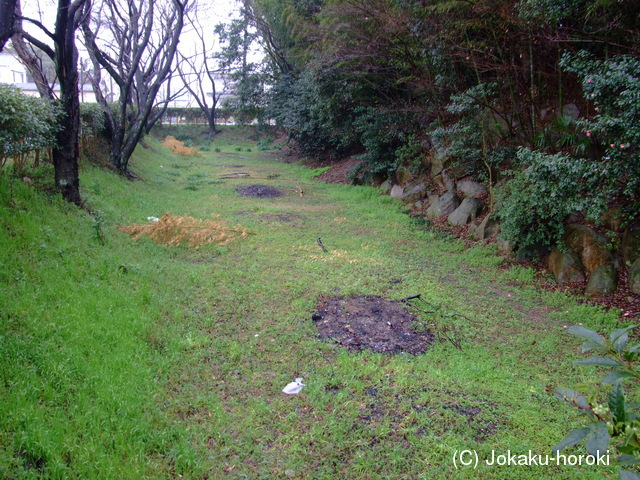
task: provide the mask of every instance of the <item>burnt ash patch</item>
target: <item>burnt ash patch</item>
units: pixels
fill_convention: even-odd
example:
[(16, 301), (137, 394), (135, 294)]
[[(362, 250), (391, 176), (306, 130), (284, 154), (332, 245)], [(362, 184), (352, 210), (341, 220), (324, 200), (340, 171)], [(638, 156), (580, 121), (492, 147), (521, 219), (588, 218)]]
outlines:
[(390, 301), (378, 296), (356, 296), (352, 297), (336, 297), (320, 300), (317, 306), (317, 312), (311, 315), (319, 331), (319, 339), (333, 340), (351, 351), (359, 351), (366, 349), (381, 353), (403, 353), (417, 354), (424, 353), (435, 340), (433, 335), (427, 331), (416, 331), (414, 327), (415, 316), (402, 306), (400, 302)]
[(239, 187), (236, 191), (239, 195), (260, 198), (270, 198), (279, 197), (284, 195), (284, 193), (276, 188), (270, 186), (264, 185), (251, 185), (247, 186)]

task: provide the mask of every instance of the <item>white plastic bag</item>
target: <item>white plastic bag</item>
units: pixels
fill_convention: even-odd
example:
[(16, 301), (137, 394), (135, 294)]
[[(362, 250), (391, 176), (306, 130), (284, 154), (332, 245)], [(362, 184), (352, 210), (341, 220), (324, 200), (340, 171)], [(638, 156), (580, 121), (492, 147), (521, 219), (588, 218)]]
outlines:
[(300, 393), (300, 392), (305, 385), (306, 384), (302, 384), (303, 378), (300, 377), (295, 379), (295, 381), (290, 383), (286, 385), (282, 392), (286, 394), (296, 394)]

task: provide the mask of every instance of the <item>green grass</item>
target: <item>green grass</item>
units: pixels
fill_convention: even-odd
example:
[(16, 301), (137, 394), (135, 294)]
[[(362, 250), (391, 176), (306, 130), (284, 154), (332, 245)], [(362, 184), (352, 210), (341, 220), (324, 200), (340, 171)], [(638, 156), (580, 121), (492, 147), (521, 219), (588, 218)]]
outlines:
[[(544, 388), (593, 382), (596, 377), (571, 363), (580, 357), (578, 340), (566, 334), (563, 325), (581, 322), (601, 331), (617, 328), (617, 314), (590, 307), (563, 295), (536, 290), (533, 272), (519, 267), (499, 268), (502, 261), (491, 248), (464, 249), (462, 244), (422, 227), (404, 213), (399, 203), (367, 187), (328, 185), (312, 180), (318, 172), (263, 157), (254, 143), (232, 129), (216, 138), (201, 156), (177, 158), (151, 139), (148, 149), (138, 149), (131, 165), (142, 180), (132, 182), (86, 164), (82, 170), (82, 194), (94, 217), (5, 175), (0, 175), (0, 278), (0, 478), (183, 478), (446, 479), (613, 478), (615, 469), (599, 467), (481, 467), (477, 470), (454, 470), (453, 451), (473, 448), (486, 459), (492, 451), (546, 454), (571, 429), (580, 425), (580, 417), (546, 393)], [(394, 300), (419, 293), (444, 314), (459, 313), (454, 322), (463, 335), (462, 351), (443, 341), (420, 356), (349, 353), (331, 343), (319, 341), (311, 317), (320, 296), (381, 295)], [(222, 247), (166, 247), (144, 239), (135, 243), (115, 227), (144, 222), (167, 212), (207, 219), (215, 214), (230, 224), (246, 227), (256, 234)], [(261, 199), (238, 196), (235, 188), (257, 182), (282, 189), (283, 197)], [(308, 384), (298, 396), (284, 396), (280, 389), (298, 375)], [(220, 179), (236, 172), (249, 172), (250, 178)], [(320, 236), (330, 253), (324, 254), (315, 242)]]

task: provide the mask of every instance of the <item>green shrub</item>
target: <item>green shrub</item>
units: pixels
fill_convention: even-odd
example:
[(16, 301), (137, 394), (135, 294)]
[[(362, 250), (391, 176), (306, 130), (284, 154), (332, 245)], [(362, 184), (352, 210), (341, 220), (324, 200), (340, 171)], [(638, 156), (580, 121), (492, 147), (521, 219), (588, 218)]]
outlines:
[(29, 155), (55, 146), (55, 136), (58, 124), (57, 120), (60, 110), (52, 101), (25, 95), (17, 88), (11, 85), (0, 84), (0, 170), (10, 158), (16, 171), (22, 169)]
[[(568, 122), (565, 135), (561, 139), (564, 147), (571, 147), (576, 158), (561, 154), (550, 155), (521, 148), (517, 155), (522, 171), (517, 172), (501, 191), (499, 197), (499, 213), (503, 237), (522, 248), (536, 245), (557, 243), (563, 234), (565, 217), (575, 211), (584, 211), (588, 217), (598, 219), (613, 201), (622, 205), (628, 221), (640, 211), (640, 163), (638, 159), (640, 134), (640, 60), (628, 57), (619, 57), (606, 61), (595, 60), (585, 52), (573, 56), (565, 55), (561, 63), (565, 69), (580, 76), (586, 98), (593, 104), (594, 116), (575, 123), (582, 129), (582, 139)], [(584, 137), (590, 141), (588, 148), (584, 145)]]
[(274, 139), (270, 136), (266, 136), (261, 138), (257, 141), (257, 147), (259, 151), (265, 151), (269, 150), (274, 149), (274, 147), (273, 143)]
[(290, 140), (295, 141), (302, 154), (307, 156), (326, 155), (337, 157), (358, 145), (358, 139), (353, 127), (353, 108), (354, 98), (357, 94), (348, 79), (333, 78), (330, 73), (320, 74), (308, 71), (298, 76), (289, 75), (281, 77), (271, 91), (267, 116), (274, 119), (278, 127), (285, 131)]
[(501, 236), (520, 249), (536, 246), (557, 244), (564, 233), (564, 220), (570, 213), (583, 210), (597, 218), (606, 206), (589, 197), (588, 193), (595, 190), (603, 177), (602, 171), (590, 168), (590, 163), (583, 159), (576, 159), (560, 154), (550, 155), (521, 148), (517, 153), (518, 164), (522, 169), (514, 172), (512, 177), (497, 194), (497, 215), (501, 221)]
[[(406, 131), (403, 127), (404, 119), (400, 114), (389, 112), (384, 112), (372, 107), (361, 107), (356, 110), (356, 119), (354, 127), (366, 152), (357, 157), (364, 161), (363, 168), (366, 168), (366, 177), (380, 176), (387, 178), (392, 176), (396, 168), (396, 159), (399, 153), (405, 152), (402, 148), (406, 141)], [(354, 177), (361, 172), (353, 172)]]
[(108, 140), (106, 115), (103, 107), (97, 103), (81, 103), (80, 106), (81, 130), (81, 135), (83, 138), (92, 137), (101, 137)]
[(451, 96), (451, 103), (445, 107), (447, 112), (452, 115), (454, 120), (445, 125), (438, 123), (432, 125), (429, 132), (440, 156), (451, 159), (458, 170), (473, 174), (485, 175), (488, 163), (493, 160), (500, 161), (499, 155), (494, 158), (489, 155), (491, 143), (497, 140), (495, 133), (500, 131), (499, 127), (492, 114), (486, 115), (486, 107), (492, 104), (494, 94), (495, 84), (486, 84), (482, 83), (470, 88), (462, 93)]
[(584, 157), (590, 152), (590, 139), (584, 133), (580, 122), (569, 116), (563, 115), (559, 115), (555, 117), (536, 134), (534, 138), (534, 144), (537, 150), (543, 151), (546, 153), (570, 152), (572, 156), (580, 157)]

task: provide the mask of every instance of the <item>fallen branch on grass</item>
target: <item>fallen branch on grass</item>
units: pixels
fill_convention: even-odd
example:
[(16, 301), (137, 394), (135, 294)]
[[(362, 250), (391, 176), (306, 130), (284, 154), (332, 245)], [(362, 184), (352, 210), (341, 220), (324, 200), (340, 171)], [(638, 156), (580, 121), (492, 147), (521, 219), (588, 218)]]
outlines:
[[(421, 298), (421, 294), (418, 294), (400, 299), (400, 302), (405, 303), (420, 312), (429, 315), (437, 315), (441, 318), (450, 318), (461, 317), (473, 323), (480, 324), (480, 322), (473, 320), (462, 314), (455, 313), (453, 314), (447, 314), (439, 313), (440, 307), (435, 306), (426, 301)], [(462, 350), (462, 344), (464, 337), (460, 328), (453, 324), (443, 324), (434, 318), (431, 324), (434, 329), (434, 335), (438, 338), (448, 341), (459, 350)], [(434, 310), (427, 310), (418, 306), (411, 302), (411, 300), (419, 300), (429, 306), (434, 308)]]
[[(421, 294), (412, 296), (406, 297), (399, 300), (401, 302), (406, 303), (416, 309), (421, 311), (425, 313), (436, 313), (437, 310), (427, 311), (410, 302), (410, 300), (418, 299), (427, 305), (432, 306), (429, 302), (427, 302), (421, 298)], [(466, 316), (458, 313), (448, 315), (444, 314), (440, 314), (440, 316), (450, 318), (457, 317), (461, 317), (473, 323), (480, 324), (482, 323), (478, 321), (473, 320)]]
[(317, 241), (318, 245), (320, 246), (323, 251), (323, 252), (328, 253), (328, 251), (325, 247), (322, 241), (321, 242), (321, 238), (318, 238)]

